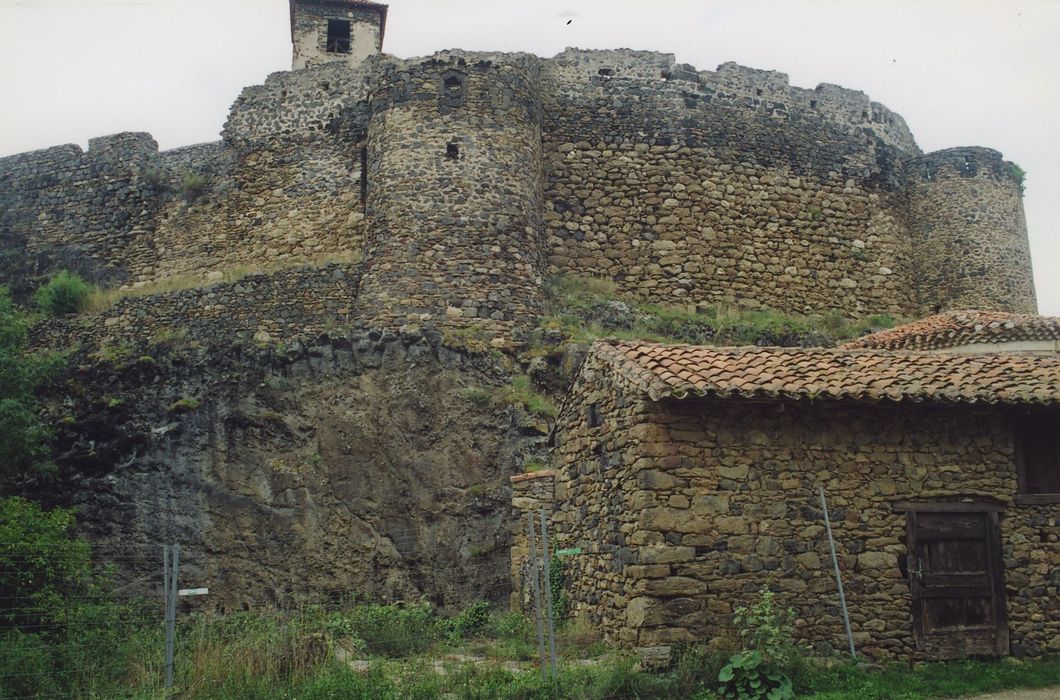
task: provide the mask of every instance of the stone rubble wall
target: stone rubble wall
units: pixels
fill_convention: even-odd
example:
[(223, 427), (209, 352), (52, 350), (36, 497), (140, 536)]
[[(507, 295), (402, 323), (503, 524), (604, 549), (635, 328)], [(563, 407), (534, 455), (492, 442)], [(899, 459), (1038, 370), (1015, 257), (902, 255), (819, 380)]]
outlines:
[(511, 518), (510, 575), (512, 587), (510, 606), (512, 610), (533, 610), (533, 592), (530, 583), (530, 546), (528, 532), (528, 518), (531, 514), (535, 519), (535, 540), (536, 556), (540, 557), (541, 546), (540, 537), (540, 510), (545, 509), (548, 518), (553, 514), (555, 472), (551, 470), (520, 474), (510, 477), (512, 514)]
[(1013, 163), (1004, 161), (1000, 153), (986, 148), (955, 148), (932, 153), (911, 161), (906, 169), (917, 288), (921, 290), (920, 313), (926, 314), (955, 309), (1009, 310), (1036, 314), (1037, 308), (1023, 205), (1021, 175)]
[(541, 145), (537, 58), (521, 55), (495, 56), (466, 53), (411, 61), (383, 60), (372, 97), (372, 116), (368, 136), (369, 151), (368, 224), (364, 271), (358, 307), (363, 316), (382, 326), (439, 319), (452, 326), (478, 326), (506, 333), (516, 326), (531, 326), (542, 311), (541, 196)]
[[(900, 407), (829, 404), (749, 404), (696, 401), (649, 403), (625, 398), (605, 381), (580, 381), (557, 430), (555, 502), (556, 547), (582, 547), (592, 565), (577, 569), (570, 591), (573, 608), (615, 641), (634, 647), (650, 648), (725, 637), (735, 605), (752, 603), (763, 585), (771, 585), (797, 613), (797, 635), (821, 654), (843, 648), (844, 638), (817, 492), (819, 484), (826, 488), (858, 652), (875, 659), (921, 658), (914, 646), (909, 588), (899, 566), (906, 549), (906, 517), (893, 503), (961, 498), (1004, 504), (1001, 525), (1012, 654), (1034, 656), (1057, 652), (1060, 639), (1060, 511), (1057, 506), (1018, 506), (1011, 419), (1001, 410), (921, 405)], [(590, 429), (585, 418), (589, 404), (596, 404), (602, 425)]]
[(837, 308), (852, 316), (875, 312), (911, 315), (909, 242), (898, 184), (900, 159), (920, 152), (901, 120), (858, 93), (825, 86), (816, 91), (788, 87), (786, 75), (725, 64), (716, 72), (696, 72), (665, 54), (568, 51), (545, 64), (546, 229), (550, 271), (615, 278), (621, 289), (655, 301), (684, 304), (736, 304), (774, 308), (790, 312), (819, 312)]
[[(160, 152), (147, 134), (122, 134), (93, 140), (87, 152), (70, 145), (0, 159), (0, 239), (21, 258), (0, 268), (7, 281), (19, 270), (73, 269), (106, 286), (146, 287), (176, 276), (210, 279), (230, 270), (364, 258), (358, 313), (382, 327), (427, 322), (507, 333), (532, 324), (543, 309), (541, 279), (547, 272), (612, 278), (620, 290), (659, 303), (751, 306), (797, 313), (838, 310), (850, 318), (884, 312), (903, 318), (954, 305), (1034, 310), (1033, 285), (1018, 187), (996, 153), (972, 149), (975, 177), (947, 151), (922, 157), (903, 120), (861, 93), (825, 84), (809, 90), (789, 86), (786, 75), (725, 64), (711, 72), (676, 63), (669, 53), (569, 50), (549, 60), (528, 55), (450, 51), (411, 60), (373, 55), (352, 68), (340, 62), (270, 75), (263, 85), (247, 87), (233, 105), (219, 142)], [(195, 177), (205, 182), (201, 194), (185, 187)], [(461, 83), (450, 96), (445, 79)]]
[(211, 344), (284, 342), (296, 337), (314, 337), (331, 329), (350, 326), (359, 274), (359, 265), (331, 263), (320, 266), (296, 267), (263, 274), (254, 274), (232, 282), (218, 283), (203, 287), (142, 296), (123, 297), (109, 308), (93, 316), (63, 317), (42, 322), (34, 327), (32, 345), (39, 348), (67, 348), (76, 343), (108, 352), (176, 339)]
[[(591, 354), (586, 359), (557, 421), (552, 462), (557, 465), (553, 491), (554, 506), (550, 517), (555, 549), (578, 548), (580, 553), (563, 559), (572, 618), (584, 620), (603, 633), (609, 641), (629, 647), (638, 647), (638, 630), (627, 624), (627, 610), (632, 599), (627, 582), (634, 545), (643, 544), (631, 536), (639, 505), (625, 493), (631, 489), (620, 477), (642, 470), (651, 459), (642, 455), (639, 445), (643, 414), (651, 408), (639, 395), (629, 393), (625, 383), (616, 381), (596, 356)], [(513, 549), (512, 571), (519, 571), (524, 566)], [(594, 415), (599, 417), (599, 426), (588, 428)]]
[(28, 257), (48, 255), (74, 263), (69, 265), (93, 280), (120, 281), (126, 279), (125, 260), (129, 250), (137, 245), (138, 239), (151, 231), (161, 202), (157, 183), (147, 176), (156, 165), (157, 145), (150, 135), (142, 133), (122, 133), (90, 140), (87, 152), (73, 144), (0, 158), (0, 232), (13, 239)]

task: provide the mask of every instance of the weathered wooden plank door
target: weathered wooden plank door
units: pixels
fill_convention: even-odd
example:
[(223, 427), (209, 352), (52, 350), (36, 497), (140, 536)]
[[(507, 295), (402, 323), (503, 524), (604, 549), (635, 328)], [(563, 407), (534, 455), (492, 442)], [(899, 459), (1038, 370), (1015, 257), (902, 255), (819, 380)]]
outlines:
[(1008, 655), (1009, 645), (999, 530), (997, 512), (940, 512), (910, 511), (907, 515), (909, 547), (909, 577), (912, 594), (914, 625), (917, 648), (939, 659)]

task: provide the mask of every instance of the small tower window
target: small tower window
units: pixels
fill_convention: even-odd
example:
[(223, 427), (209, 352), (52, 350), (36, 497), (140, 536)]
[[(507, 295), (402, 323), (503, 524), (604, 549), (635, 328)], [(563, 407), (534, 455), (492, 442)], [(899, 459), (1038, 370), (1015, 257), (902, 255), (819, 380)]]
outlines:
[(453, 71), (448, 71), (441, 76), (440, 93), (440, 109), (444, 113), (450, 110), (462, 107), (465, 95), (466, 79), (466, 75)]
[(447, 97), (452, 98), (457, 98), (461, 97), (463, 89), (463, 82), (456, 76), (449, 76), (444, 81), (444, 90)]
[(328, 19), (328, 28), (326, 50), (329, 53), (337, 53), (346, 54), (351, 52), (351, 24), (349, 20)]
[(448, 142), (446, 148), (446, 157), (455, 160), (459, 159), (459, 147), (457, 143), (453, 142)]

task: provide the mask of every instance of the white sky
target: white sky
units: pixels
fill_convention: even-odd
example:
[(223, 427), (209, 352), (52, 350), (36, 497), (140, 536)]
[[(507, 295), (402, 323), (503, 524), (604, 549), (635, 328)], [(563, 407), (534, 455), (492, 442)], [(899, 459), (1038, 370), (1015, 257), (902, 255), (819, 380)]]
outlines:
[[(1060, 315), (1060, 237), (1053, 235), (1053, 222), (1060, 217), (1060, 89), (1060, 3), (1052, 0), (647, 0), (495, 0), (391, 0), (384, 50), (405, 58), (445, 49), (524, 51), (550, 57), (567, 47), (651, 49), (675, 53), (677, 60), (709, 70), (726, 61), (789, 73), (793, 85), (810, 88), (825, 81), (860, 90), (904, 116), (923, 150), (978, 144), (999, 150), (1027, 171), (1025, 202), (1041, 313)], [(268, 73), (290, 68), (288, 0), (0, 0), (0, 156), (74, 141), (85, 147), (88, 138), (128, 130), (152, 132), (163, 149), (217, 139), (230, 105), (244, 86), (262, 82)]]

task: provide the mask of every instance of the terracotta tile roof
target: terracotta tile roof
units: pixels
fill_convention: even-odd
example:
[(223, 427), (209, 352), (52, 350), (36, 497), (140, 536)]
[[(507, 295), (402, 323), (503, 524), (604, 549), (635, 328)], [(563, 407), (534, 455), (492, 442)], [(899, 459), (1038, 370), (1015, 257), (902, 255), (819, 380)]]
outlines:
[(593, 352), (612, 365), (619, 375), (655, 400), (667, 397), (683, 398), (691, 396), (738, 397), (753, 399), (834, 399), (1026, 404), (1060, 403), (1060, 357), (1007, 354), (964, 355), (862, 350), (781, 348), (724, 348), (632, 342), (603, 341), (593, 346)]
[(847, 349), (858, 348), (935, 350), (976, 343), (994, 343), (1019, 341), (1060, 340), (1060, 317), (1052, 317), (1004, 312), (961, 310), (933, 316), (859, 338), (842, 346)]

